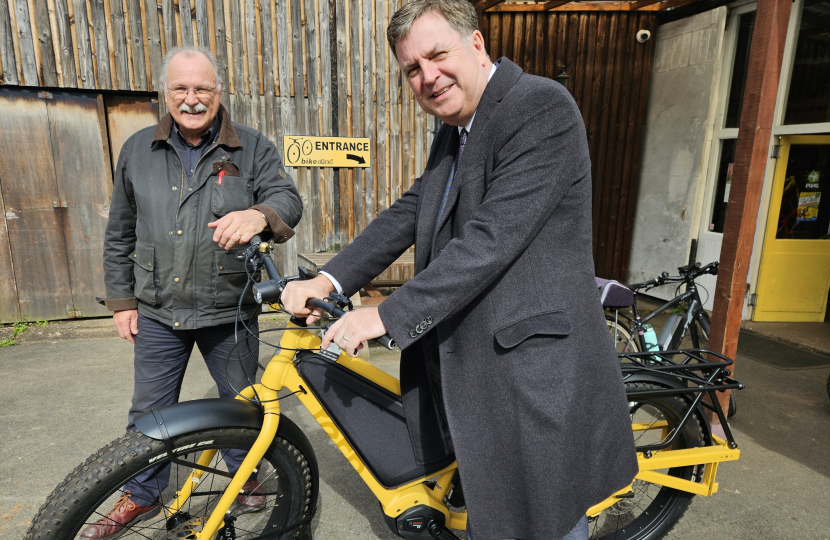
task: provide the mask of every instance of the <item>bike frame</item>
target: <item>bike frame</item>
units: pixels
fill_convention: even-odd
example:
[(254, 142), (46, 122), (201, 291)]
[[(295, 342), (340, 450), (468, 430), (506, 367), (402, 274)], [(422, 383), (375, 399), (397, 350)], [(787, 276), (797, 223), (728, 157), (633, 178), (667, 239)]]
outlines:
[[(687, 288), (685, 292), (670, 300), (646, 316), (641, 317), (636, 299), (638, 292), (634, 291), (635, 299), (632, 305), (633, 316), (632, 339), (635, 334), (641, 351), (648, 351), (644, 337), (643, 326), (662, 313), (686, 301), (690, 301), (689, 306), (683, 317), (682, 324), (678, 324), (666, 349), (671, 350), (677, 349), (685, 336), (686, 332), (693, 324), (703, 307), (697, 287), (693, 279), (688, 279), (686, 282)], [(619, 316), (619, 308), (615, 312), (615, 317)]]
[[(279, 351), (267, 365), (260, 383), (246, 388), (239, 399), (259, 399), (264, 409), (263, 427), (259, 436), (199, 535), (199, 539), (211, 539), (224, 523), (224, 516), (231, 507), (245, 482), (252, 474), (276, 435), (280, 414), (278, 390), (284, 388), (295, 394), (324, 430), (380, 502), (385, 514), (394, 518), (411, 506), (426, 505), (443, 513), (447, 528), (466, 529), (466, 513), (451, 512), (443, 501), (457, 468), (456, 461), (436, 473), (393, 489), (384, 488), (374, 477), (351, 446), (335, 422), (328, 416), (320, 403), (299, 374), (294, 364), (295, 352), (300, 349), (313, 350), (320, 348), (321, 338), (305, 328), (290, 323), (281, 338)], [(361, 359), (341, 354), (337, 362), (400, 397), (400, 384), (397, 379)], [(185, 488), (169, 506), (170, 515), (182, 508), (190, 493)], [(217, 450), (204, 451), (197, 464), (206, 467)], [(194, 470), (184, 485), (195, 485), (202, 474), (202, 470)], [(437, 478), (433, 487), (429, 487), (424, 481)]]

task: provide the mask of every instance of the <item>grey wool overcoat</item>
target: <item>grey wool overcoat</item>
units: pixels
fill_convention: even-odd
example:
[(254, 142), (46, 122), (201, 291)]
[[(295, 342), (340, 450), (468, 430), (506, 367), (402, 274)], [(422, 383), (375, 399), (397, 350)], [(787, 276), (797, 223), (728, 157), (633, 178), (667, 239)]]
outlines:
[(579, 110), (567, 90), (550, 80), (526, 74), (516, 65), (503, 57), (480, 101), (442, 218), (434, 235), (439, 206), (459, 143), (458, 128), (444, 124), (435, 138), (425, 172), (404, 195), (378, 217), (325, 268), (350, 295), (382, 271), (414, 243), (416, 275), (380, 305), (379, 313), (388, 331), (401, 348), (401, 383), (405, 411), (415, 454), (425, 463), (455, 452), (475, 539), (554, 540), (567, 534), (589, 507), (629, 484), (638, 470), (624, 387), (595, 286), (592, 254), (591, 169), (585, 130)]

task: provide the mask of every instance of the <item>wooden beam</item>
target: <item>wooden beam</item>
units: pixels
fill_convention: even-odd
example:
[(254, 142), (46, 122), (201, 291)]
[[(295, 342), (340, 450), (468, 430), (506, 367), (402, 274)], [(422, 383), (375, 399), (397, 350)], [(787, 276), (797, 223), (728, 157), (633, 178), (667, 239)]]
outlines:
[[(607, 12), (612, 11), (631, 11), (631, 3), (627, 2), (615, 3), (604, 3), (568, 2), (555, 1), (535, 4), (499, 4), (489, 9), (486, 13), (523, 12), (556, 11), (576, 11), (574, 12), (593, 11)], [(653, 4), (639, 9), (639, 11), (660, 11), (662, 4)], [(543, 7), (547, 4), (559, 4), (553, 7)], [(685, 2), (694, 1), (696, 0), (681, 0)]]
[(656, 4), (661, 2), (663, 0), (638, 0), (629, 4), (629, 9), (632, 11), (639, 10), (642, 8)]
[(475, 8), (483, 12), (501, 3), (504, 0), (480, 0), (475, 4)]
[[(766, 168), (769, 164), (769, 147), (787, 29), (792, 2), (788, 0), (758, 0), (735, 156), (721, 251), (719, 272), (715, 292), (709, 347), (733, 359), (736, 354), (746, 287), (747, 274), (750, 264)], [(724, 411), (728, 410), (730, 391), (718, 396)]]
[(661, 3), (657, 5), (660, 11), (667, 11), (672, 10), (694, 3), (699, 0), (668, 0), (668, 1)]

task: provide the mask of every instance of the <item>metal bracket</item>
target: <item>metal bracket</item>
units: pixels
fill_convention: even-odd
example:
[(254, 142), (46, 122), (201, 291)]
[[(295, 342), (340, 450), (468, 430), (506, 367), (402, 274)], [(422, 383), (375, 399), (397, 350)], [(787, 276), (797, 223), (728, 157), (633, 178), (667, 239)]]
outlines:
[(778, 159), (780, 157), (781, 145), (777, 144), (773, 146), (772, 153), (771, 157), (774, 159)]

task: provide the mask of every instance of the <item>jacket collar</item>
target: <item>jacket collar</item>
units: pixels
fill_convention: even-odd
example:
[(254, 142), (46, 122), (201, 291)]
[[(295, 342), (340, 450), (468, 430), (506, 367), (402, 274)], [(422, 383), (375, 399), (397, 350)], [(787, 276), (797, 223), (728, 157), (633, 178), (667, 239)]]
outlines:
[[(230, 115), (221, 103), (217, 114), (221, 115), (221, 124), (219, 136), (217, 140), (217, 144), (230, 148), (241, 148), (242, 144), (236, 134)], [(168, 112), (160, 121), (154, 134), (151, 145), (158, 141), (167, 141), (171, 136), (173, 125), (173, 120), (172, 115)]]
[[(483, 125), (491, 115), (493, 110), (496, 106), (507, 94), (516, 83), (523, 72), (520, 67), (505, 57), (498, 59), (498, 67), (486, 86), (475, 112), (475, 123)], [(472, 135), (473, 130), (469, 131)]]

